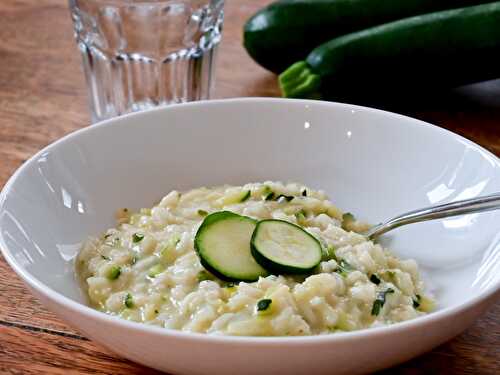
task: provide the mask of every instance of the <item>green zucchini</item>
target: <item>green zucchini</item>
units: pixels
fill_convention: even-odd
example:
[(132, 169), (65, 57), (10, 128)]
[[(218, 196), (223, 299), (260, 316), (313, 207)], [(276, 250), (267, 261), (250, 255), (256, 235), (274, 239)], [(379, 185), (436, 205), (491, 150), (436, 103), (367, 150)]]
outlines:
[(299, 226), (282, 220), (269, 219), (258, 222), (251, 239), (251, 250), (254, 257), (261, 266), (277, 274), (303, 274), (311, 271), (320, 263), (322, 256), (322, 249), (321, 245), (317, 239)]
[(257, 223), (254, 219), (236, 214), (228, 211), (221, 211), (207, 215), (195, 235), (194, 246), (202, 265), (209, 271), (221, 279), (231, 281), (254, 281), (263, 276), (267, 276), (267, 271), (260, 266), (252, 256), (250, 248), (250, 241)]
[(309, 52), (317, 46), (333, 38), (356, 31), (404, 18), (431, 12), (491, 2), (483, 0), (280, 0), (261, 10), (248, 20), (244, 28), (244, 46), (252, 58), (265, 68), (277, 73), (281, 72), (294, 62), (305, 58)]
[(296, 63), (279, 76), (280, 84), (283, 95), (287, 97), (321, 97), (326, 99), (362, 96), (381, 95), (385, 92), (398, 94), (442, 89), (499, 77), (500, 73), (500, 2), (433, 13), (392, 22), (336, 38), (314, 49), (304, 61)]

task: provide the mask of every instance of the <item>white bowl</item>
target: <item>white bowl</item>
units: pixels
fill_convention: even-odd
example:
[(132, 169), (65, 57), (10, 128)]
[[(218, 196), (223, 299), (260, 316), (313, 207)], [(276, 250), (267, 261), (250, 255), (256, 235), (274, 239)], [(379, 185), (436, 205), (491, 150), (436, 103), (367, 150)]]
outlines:
[(400, 257), (411, 257), (419, 261), (428, 286), (438, 299), (438, 309), (430, 315), (391, 326), (348, 333), (305, 337), (226, 337), (187, 333), (129, 322), (96, 311), (84, 305), (84, 299), (75, 281), (72, 261), (83, 239), (114, 225), (114, 211), (120, 207), (150, 207), (171, 189), (186, 189), (204, 185), (237, 184), (267, 180), (297, 181), (326, 191), (338, 206), (374, 223), (411, 209), (500, 191), (500, 163), (496, 157), (468, 140), (437, 127), (403, 116), (357, 106), (313, 101), (269, 99), (236, 99), (185, 104), (124, 116), (75, 132), (44, 149), (23, 165), (8, 182), (0, 196), (0, 245), (7, 261), (46, 306), (93, 339), (127, 358), (157, 369), (180, 374), (303, 374), (363, 373), (390, 366), (429, 350), (461, 332), (494, 301), (500, 288), (500, 212), (492, 212), (418, 224), (396, 230), (384, 239)]

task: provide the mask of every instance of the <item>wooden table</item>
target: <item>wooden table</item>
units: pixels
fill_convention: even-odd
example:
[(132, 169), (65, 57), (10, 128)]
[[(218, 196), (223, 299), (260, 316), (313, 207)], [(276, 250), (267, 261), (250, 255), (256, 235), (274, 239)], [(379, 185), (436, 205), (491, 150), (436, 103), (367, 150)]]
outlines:
[[(80, 60), (73, 40), (72, 27), (65, 0), (1, 0), (0, 5), (0, 188), (20, 164), (42, 147), (70, 132), (89, 124), (85, 85), (80, 67)], [(0, 374), (67, 374), (72, 373), (99, 374), (143, 374), (155, 372), (118, 357), (86, 338), (42, 307), (0, 256)], [(500, 302), (462, 335), (427, 354), (384, 373), (423, 374), (431, 373), (466, 374), (500, 374)], [(473, 140), (500, 156), (500, 83), (492, 82), (446, 97), (440, 103), (406, 113), (449, 129)], [(252, 62), (241, 47), (241, 28), (246, 18), (269, 0), (229, 0), (226, 9), (225, 34), (218, 63), (216, 97), (256, 96), (278, 96), (275, 77)]]

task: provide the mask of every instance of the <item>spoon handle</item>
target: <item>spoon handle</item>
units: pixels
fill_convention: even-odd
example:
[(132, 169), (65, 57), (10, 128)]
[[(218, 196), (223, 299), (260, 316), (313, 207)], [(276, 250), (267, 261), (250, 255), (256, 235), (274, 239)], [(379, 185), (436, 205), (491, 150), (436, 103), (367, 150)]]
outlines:
[(403, 214), (389, 220), (384, 223), (375, 226), (369, 229), (365, 234), (369, 239), (373, 239), (391, 230), (404, 225), (425, 221), (461, 215), (479, 212), (482, 212), (500, 209), (500, 193), (496, 193), (490, 195), (438, 205), (416, 210)]

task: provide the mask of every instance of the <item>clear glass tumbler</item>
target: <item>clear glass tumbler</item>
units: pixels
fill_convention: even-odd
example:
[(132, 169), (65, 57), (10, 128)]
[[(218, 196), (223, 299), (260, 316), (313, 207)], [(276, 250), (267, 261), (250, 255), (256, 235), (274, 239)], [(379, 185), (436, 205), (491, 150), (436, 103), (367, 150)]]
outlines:
[(92, 118), (93, 122), (130, 112), (150, 108), (155, 106), (210, 98), (210, 92), (213, 85), (213, 74), (216, 49), (221, 37), (224, 0), (69, 0), (77, 44), (83, 59), (83, 67), (87, 82)]

